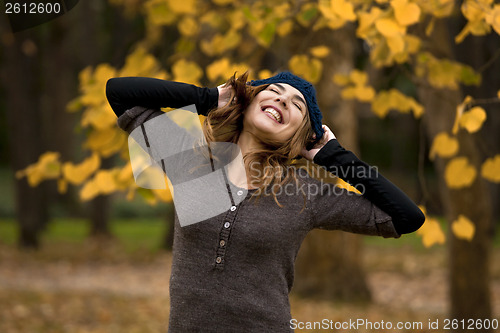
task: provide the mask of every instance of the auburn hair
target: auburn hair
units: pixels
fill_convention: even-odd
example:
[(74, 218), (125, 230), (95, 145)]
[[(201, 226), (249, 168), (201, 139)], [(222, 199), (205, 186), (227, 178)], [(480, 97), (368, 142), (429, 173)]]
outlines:
[[(243, 156), (245, 167), (250, 177), (250, 185), (257, 185), (257, 190), (253, 195), (257, 197), (264, 195), (272, 195), (277, 204), (281, 207), (276, 195), (281, 187), (291, 181), (295, 181), (298, 186), (298, 180), (294, 171), (301, 164), (296, 162), (303, 147), (312, 141), (313, 132), (308, 112), (307, 112), (297, 131), (288, 139), (284, 142), (276, 142), (264, 141), (258, 137), (261, 148), (248, 153)], [(236, 78), (236, 73), (225, 83), (224, 87), (231, 86), (232, 90), (230, 100), (225, 106), (211, 110), (203, 123), (203, 132), (208, 145), (212, 142), (226, 142), (237, 143), (243, 128), (244, 112), (258, 93), (266, 89), (270, 85), (251, 86), (247, 81), (249, 72), (245, 73)], [(255, 171), (249, 174), (249, 170)], [(270, 187), (271, 193), (267, 192)]]

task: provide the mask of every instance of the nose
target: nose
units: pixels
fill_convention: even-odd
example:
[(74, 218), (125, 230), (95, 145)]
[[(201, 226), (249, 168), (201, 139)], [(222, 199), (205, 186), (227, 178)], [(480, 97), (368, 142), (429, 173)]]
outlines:
[(276, 101), (279, 103), (282, 103), (285, 108), (287, 107), (287, 100), (286, 96), (279, 96), (281, 97), (276, 97)]

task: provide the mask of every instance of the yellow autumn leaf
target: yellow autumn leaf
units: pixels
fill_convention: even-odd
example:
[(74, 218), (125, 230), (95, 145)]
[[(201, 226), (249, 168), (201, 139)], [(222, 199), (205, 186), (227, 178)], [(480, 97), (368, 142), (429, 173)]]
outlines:
[(353, 5), (351, 1), (341, 0), (331, 0), (331, 6), (332, 10), (336, 15), (344, 20), (350, 21), (354, 21), (356, 18)]
[(220, 6), (222, 6), (230, 4), (234, 2), (236, 0), (212, 0), (214, 3)]
[(225, 57), (223, 58), (215, 61), (209, 65), (207, 66), (206, 71), (208, 79), (212, 81), (215, 81), (222, 77), (228, 77), (229, 72), (230, 68), (230, 63), (229, 58)]
[(320, 60), (314, 58), (310, 58), (306, 55), (294, 55), (289, 61), (289, 67), (296, 75), (300, 76), (314, 84), (320, 80), (323, 66)]
[(351, 192), (358, 193), (356, 194), (361, 194), (361, 192), (351, 185), (340, 178), (337, 177), (336, 181), (336, 185), (337, 187), (345, 189)]
[(366, 39), (373, 34), (374, 31), (373, 26), (375, 23), (383, 13), (378, 7), (372, 7), (369, 12), (365, 12), (361, 11), (359, 12), (358, 27), (356, 31), (356, 35), (362, 39)]
[(99, 130), (103, 130), (107, 129), (116, 125), (116, 116), (111, 108), (108, 103), (88, 108), (84, 111), (82, 115), (81, 122), (82, 127), (87, 127), (90, 125), (95, 128)]
[(77, 185), (81, 184), (84, 181), (93, 173), (99, 168), (100, 164), (100, 159), (98, 153), (94, 153), (86, 159), (81, 163), (76, 165), (70, 162), (63, 163), (62, 172), (65, 180), (72, 184)]
[(68, 182), (64, 179), (63, 178), (59, 178), (57, 181), (57, 183), (58, 193), (63, 194), (65, 194), (67, 191)]
[(259, 81), (261, 79), (265, 79), (273, 76), (273, 74), (270, 70), (264, 69), (265, 70), (260, 70), (258, 73), (258, 77)]
[(372, 111), (378, 116), (382, 118), (386, 116), (390, 110), (398, 110), (399, 112), (406, 113), (413, 111), (415, 117), (420, 116), (423, 112), (423, 107), (411, 97), (405, 95), (395, 89), (391, 89), (388, 91), (382, 91), (377, 94), (374, 98), (372, 102)]
[(147, 52), (147, 50), (143, 47), (137, 47), (132, 53), (127, 56), (125, 63), (123, 67), (119, 72), (119, 76), (153, 76), (157, 77), (157, 72), (159, 72), (160, 66), (158, 62), (154, 56)]
[(174, 78), (174, 81), (177, 81), (194, 84), (199, 84), (199, 79), (203, 76), (203, 72), (201, 68), (194, 62), (182, 59), (173, 64), (172, 69), (173, 74)]
[(281, 37), (288, 36), (286, 35), (290, 34), (293, 29), (294, 25), (292, 20), (289, 19), (282, 22), (278, 25), (277, 24), (276, 30), (277, 34)]
[(454, 124), (452, 130), (452, 132), (455, 136), (458, 132), (459, 128), (460, 117), (461, 118), (463, 113), (465, 109), (473, 100), (471, 96), (466, 96), (463, 102), (457, 106)]
[(498, 154), (493, 157), (488, 159), (482, 164), (481, 169), (481, 176), (486, 179), (492, 182), (499, 183), (500, 183), (500, 154)]
[(166, 189), (153, 189), (152, 191), (157, 198), (161, 201), (166, 202), (171, 202), (172, 200), (172, 195), (169, 189), (168, 188)]
[(28, 184), (32, 187), (36, 186), (42, 181), (48, 179), (55, 179), (60, 176), (61, 162), (59, 161), (60, 153), (48, 151), (41, 155), (36, 163), (30, 165), (24, 169), (16, 171), (15, 176), (18, 180), (23, 177), (27, 177)]
[(476, 178), (477, 172), (475, 167), (469, 164), (469, 160), (465, 157), (458, 157), (451, 159), (447, 164), (445, 168), (445, 180), (448, 187), (452, 189), (458, 189), (470, 186)]
[(194, 18), (189, 16), (185, 16), (184, 18), (179, 21), (178, 26), (177, 26), (179, 31), (182, 35), (190, 37), (195, 35), (198, 34), (199, 30), (199, 26), (197, 22)]
[(405, 28), (399, 25), (394, 19), (390, 18), (381, 18), (377, 20), (376, 19), (375, 26), (377, 29), (383, 36), (388, 37), (393, 37), (399, 35), (401, 35), (405, 33)]
[(428, 248), (436, 244), (445, 244), (445, 235), (437, 219), (426, 216), (425, 222), (416, 232), (416, 234), (422, 237), (422, 242), (425, 247)]
[(394, 8), (395, 16), (396, 20), (400, 25), (405, 26), (411, 25), (419, 21), (421, 11), (419, 6), (415, 3), (410, 2), (407, 0), (393, 0), (390, 5)]
[(338, 74), (334, 74), (333, 79), (332, 77), (333, 82), (340, 86), (344, 86), (349, 84), (351, 80), (349, 76), (350, 75), (336, 73)]
[(482, 125), (486, 119), (486, 113), (484, 109), (480, 107), (476, 106), (466, 112), (464, 112), (460, 118), (459, 123), (461, 127), (466, 129), (469, 133), (473, 133), (478, 131), (482, 126)]
[(405, 48), (405, 41), (403, 35), (395, 35), (393, 36), (387, 37), (386, 40), (388, 46), (391, 52), (394, 56), (403, 52), (404, 52)]
[(458, 152), (459, 144), (457, 139), (448, 135), (448, 133), (443, 131), (439, 133), (435, 136), (432, 144), (430, 150), (429, 157), (432, 161), (437, 155), (444, 158), (448, 158), (454, 156)]
[(310, 49), (311, 54), (315, 57), (319, 58), (323, 58), (329, 55), (330, 51), (330, 48), (324, 45), (320, 45), (322, 46), (317, 46)]
[(104, 157), (108, 157), (114, 153), (119, 151), (126, 146), (127, 136), (125, 132), (121, 130), (117, 128), (106, 129), (108, 130), (94, 130), (89, 133), (87, 139), (83, 145), (84, 148), (88, 148), (98, 153)]
[(113, 177), (113, 172), (109, 170), (99, 170), (96, 174), (94, 178), (94, 181), (101, 194), (108, 194), (114, 192), (116, 189), (116, 183)]
[(85, 184), (80, 191), (79, 196), (80, 194), (80, 199), (83, 201), (87, 201), (92, 199), (98, 195), (99, 193), (99, 189), (94, 179), (91, 180), (86, 182)]
[(457, 217), (459, 218), (453, 222), (451, 226), (451, 229), (453, 233), (457, 238), (465, 240), (470, 241), (473, 239), (475, 232), (475, 225), (465, 216), (461, 214)]
[(179, 14), (192, 14), (196, 12), (197, 5), (196, 0), (181, 0), (183, 1), (175, 0), (168, 0), (168, 3), (169, 7), (174, 13)]

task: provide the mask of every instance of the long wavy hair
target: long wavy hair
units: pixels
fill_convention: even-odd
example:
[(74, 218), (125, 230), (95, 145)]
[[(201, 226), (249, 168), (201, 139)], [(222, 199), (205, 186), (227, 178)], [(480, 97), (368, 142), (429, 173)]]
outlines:
[[(277, 204), (282, 207), (277, 198), (277, 194), (283, 185), (292, 181), (298, 182), (295, 171), (299, 164), (296, 159), (300, 154), (302, 148), (312, 141), (313, 132), (308, 112), (307, 111), (297, 131), (288, 139), (284, 142), (277, 142), (265, 141), (260, 138), (261, 149), (245, 154), (243, 159), (247, 172), (250, 176), (250, 184), (258, 189), (252, 194), (257, 197), (264, 195), (272, 195)], [(216, 142), (226, 142), (237, 143), (243, 130), (243, 122), (245, 111), (257, 94), (266, 89), (270, 85), (252, 86), (247, 83), (248, 71), (236, 78), (236, 72), (223, 87), (232, 86), (232, 93), (229, 101), (225, 106), (211, 110), (203, 124), (203, 130), (207, 143)]]

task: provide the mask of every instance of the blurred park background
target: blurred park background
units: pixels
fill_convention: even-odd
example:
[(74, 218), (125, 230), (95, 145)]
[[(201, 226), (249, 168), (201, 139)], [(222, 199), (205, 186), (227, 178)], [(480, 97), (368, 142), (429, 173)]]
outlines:
[[(423, 322), (423, 328), (386, 331), (419, 332), (442, 331), (445, 318), (473, 320), (473, 331), (491, 331), (500, 318), (500, 151), (500, 3), (492, 0), (377, 0), (261, 1), (207, 0), (87, 0), (78, 2), (69, 12), (51, 21), (15, 33), (6, 15), (0, 17), (0, 332), (165, 332), (168, 324), (168, 294), (174, 209), (169, 191), (140, 189), (135, 185), (128, 160), (127, 136), (116, 127), (116, 119), (105, 98), (105, 82), (115, 76), (148, 76), (212, 87), (223, 83), (235, 72), (250, 70), (251, 78), (264, 78), (286, 68), (316, 84), (323, 117), (344, 147), (353, 151), (404, 190), (426, 213), (426, 222), (419, 232), (390, 240), (333, 232), (312, 232), (306, 239), (297, 260), (295, 283), (291, 297), (293, 317), (300, 321), (366, 319), (376, 322)], [(440, 330), (432, 330), (428, 321), (441, 320)], [(468, 331), (459, 324), (453, 331)]]

